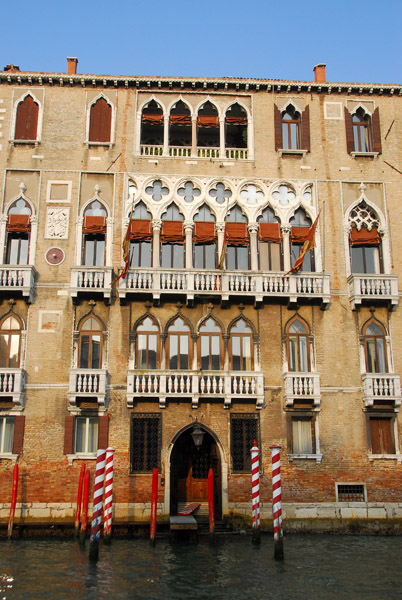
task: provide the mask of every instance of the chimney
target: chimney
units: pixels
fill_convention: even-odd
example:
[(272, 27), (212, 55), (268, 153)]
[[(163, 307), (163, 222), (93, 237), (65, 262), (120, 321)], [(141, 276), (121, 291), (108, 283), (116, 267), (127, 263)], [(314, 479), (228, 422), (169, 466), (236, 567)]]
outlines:
[(77, 72), (77, 70), (78, 58), (74, 57), (67, 57), (67, 68), (68, 66), (67, 73), (70, 74), (76, 74)]
[(324, 63), (320, 63), (315, 66), (314, 69), (315, 78), (315, 82), (319, 83), (326, 82), (326, 78), (325, 71), (326, 64)]
[(19, 72), (20, 70), (19, 66), (11, 64), (9, 64), (4, 67), (4, 71), (15, 72)]

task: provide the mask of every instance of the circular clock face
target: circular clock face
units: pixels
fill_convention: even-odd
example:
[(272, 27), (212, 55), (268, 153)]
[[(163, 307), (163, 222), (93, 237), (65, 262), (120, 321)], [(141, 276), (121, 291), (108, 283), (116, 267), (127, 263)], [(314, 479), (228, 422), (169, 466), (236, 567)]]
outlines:
[(51, 265), (58, 265), (62, 263), (65, 257), (65, 255), (64, 251), (60, 248), (55, 247), (47, 250), (45, 256), (46, 261)]

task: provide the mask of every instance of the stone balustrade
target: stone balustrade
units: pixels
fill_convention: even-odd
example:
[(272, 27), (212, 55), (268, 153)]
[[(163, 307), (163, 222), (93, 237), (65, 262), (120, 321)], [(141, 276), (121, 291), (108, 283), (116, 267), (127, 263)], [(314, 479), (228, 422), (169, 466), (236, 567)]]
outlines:
[(314, 405), (319, 406), (321, 401), (320, 384), (320, 376), (318, 373), (306, 372), (288, 372), (284, 374), (285, 394), (285, 400), (286, 406), (293, 406), (295, 400), (312, 400)]
[(353, 274), (348, 277), (348, 283), (349, 297), (353, 311), (363, 303), (387, 306), (391, 309), (395, 309), (399, 302), (398, 285), (398, 275), (384, 275)]
[(22, 265), (14, 266), (4, 265), (0, 267), (0, 292), (2, 295), (6, 295), (10, 294), (15, 295), (19, 293), (28, 303), (32, 303), (34, 301), (35, 293), (35, 284), (37, 272), (34, 266), (28, 265), (24, 266)]
[(374, 401), (383, 400), (393, 402), (395, 407), (399, 407), (401, 404), (401, 393), (400, 376), (395, 374), (367, 373), (362, 376), (364, 393), (364, 402), (366, 407), (373, 406)]

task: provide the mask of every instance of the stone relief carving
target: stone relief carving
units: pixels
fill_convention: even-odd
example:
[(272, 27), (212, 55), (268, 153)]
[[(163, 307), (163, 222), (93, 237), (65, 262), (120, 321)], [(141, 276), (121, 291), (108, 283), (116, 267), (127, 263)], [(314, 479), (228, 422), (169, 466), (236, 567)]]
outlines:
[(45, 238), (50, 239), (68, 239), (69, 213), (69, 208), (61, 207), (47, 207), (46, 223)]

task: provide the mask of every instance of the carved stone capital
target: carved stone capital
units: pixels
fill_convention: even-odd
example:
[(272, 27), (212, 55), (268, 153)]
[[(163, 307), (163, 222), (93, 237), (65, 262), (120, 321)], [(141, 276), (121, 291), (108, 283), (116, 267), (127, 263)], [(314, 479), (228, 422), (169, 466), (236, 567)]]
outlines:
[(160, 231), (162, 227), (162, 220), (156, 219), (152, 219), (152, 221), (151, 222), (153, 231)]
[(257, 234), (259, 227), (258, 223), (249, 223), (247, 228), (249, 233), (252, 234)]
[(283, 236), (289, 236), (291, 232), (291, 228), (292, 229), (290, 225), (283, 225), (285, 226), (281, 226), (281, 229), (280, 227)]

